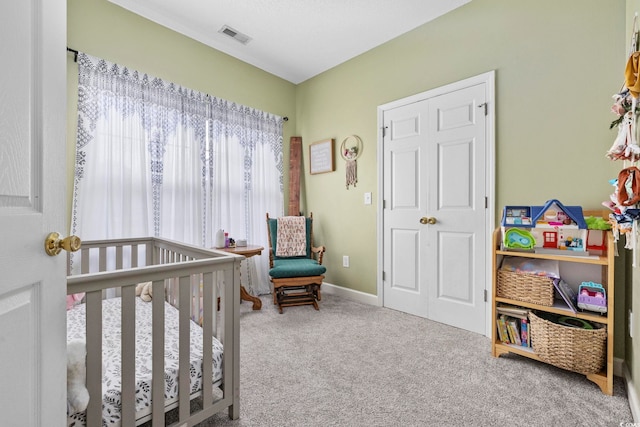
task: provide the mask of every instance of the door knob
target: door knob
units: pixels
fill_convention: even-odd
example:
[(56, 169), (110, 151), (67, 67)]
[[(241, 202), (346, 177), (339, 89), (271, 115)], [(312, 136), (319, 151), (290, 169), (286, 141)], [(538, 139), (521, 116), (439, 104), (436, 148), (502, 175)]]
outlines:
[(435, 217), (423, 217), (420, 219), (420, 223), (423, 224), (435, 224), (437, 221)]
[(55, 256), (59, 254), (62, 249), (70, 252), (74, 252), (79, 250), (81, 246), (81, 241), (79, 237), (72, 235), (60, 240), (60, 234), (56, 232), (51, 232), (46, 238), (44, 244), (45, 252), (51, 256)]

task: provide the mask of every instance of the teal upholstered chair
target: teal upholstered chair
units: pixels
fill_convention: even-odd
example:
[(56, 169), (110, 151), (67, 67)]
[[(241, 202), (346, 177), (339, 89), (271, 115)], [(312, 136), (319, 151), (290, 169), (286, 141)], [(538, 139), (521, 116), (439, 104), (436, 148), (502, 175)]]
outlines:
[(280, 313), (282, 313), (282, 307), (298, 305), (313, 305), (315, 309), (319, 309), (317, 302), (321, 300), (320, 288), (323, 281), (326, 269), (322, 264), (322, 260), (325, 250), (325, 246), (313, 247), (313, 222), (312, 213), (305, 221), (305, 242), (306, 250), (304, 255), (290, 256), (277, 256), (278, 252), (278, 219), (269, 217), (267, 212), (267, 227), (269, 242), (269, 259), (270, 267), (269, 274), (273, 287), (273, 294), (274, 304), (278, 305)]

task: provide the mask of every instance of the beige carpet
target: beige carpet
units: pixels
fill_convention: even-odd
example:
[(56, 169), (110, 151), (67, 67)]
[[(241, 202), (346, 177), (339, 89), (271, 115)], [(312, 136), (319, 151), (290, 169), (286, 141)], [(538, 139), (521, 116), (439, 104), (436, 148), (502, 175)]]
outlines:
[(489, 338), (388, 309), (365, 305), (331, 295), (324, 295), (318, 312), (310, 306), (284, 308), (284, 314), (278, 314), (269, 295), (263, 297), (262, 311), (252, 311), (249, 303), (241, 304), (241, 345), (240, 419), (232, 422), (224, 411), (200, 426), (541, 426), (617, 426), (632, 420), (622, 378), (615, 378), (614, 397), (603, 395), (597, 386), (582, 375), (566, 371), (514, 355), (492, 358)]

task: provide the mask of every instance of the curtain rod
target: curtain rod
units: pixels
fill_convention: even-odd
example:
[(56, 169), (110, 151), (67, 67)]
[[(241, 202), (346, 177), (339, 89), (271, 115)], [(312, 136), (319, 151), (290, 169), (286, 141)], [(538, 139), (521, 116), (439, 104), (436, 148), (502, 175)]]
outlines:
[[(77, 62), (77, 59), (79, 51), (68, 47), (66, 48), (67, 52), (75, 54), (74, 55), (74, 62)], [(290, 119), (289, 118), (285, 116), (284, 118), (283, 116), (283, 121), (286, 122)]]
[(73, 53), (74, 55), (74, 62), (77, 62), (78, 52), (79, 54), (78, 50), (76, 50), (72, 49), (68, 47), (66, 48), (67, 52)]

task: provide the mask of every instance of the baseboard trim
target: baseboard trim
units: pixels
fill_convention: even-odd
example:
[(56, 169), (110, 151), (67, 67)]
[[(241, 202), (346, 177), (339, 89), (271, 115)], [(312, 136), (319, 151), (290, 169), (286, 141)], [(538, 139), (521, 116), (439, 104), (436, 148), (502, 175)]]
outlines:
[(378, 299), (376, 295), (366, 293), (335, 285), (327, 282), (323, 282), (321, 289), (323, 293), (340, 296), (354, 301), (376, 306), (380, 306)]
[(635, 388), (631, 374), (626, 364), (622, 360), (622, 368), (624, 373), (624, 377), (626, 385), (627, 395), (629, 404), (634, 422), (634, 423), (638, 423), (640, 420), (640, 402), (638, 398), (638, 394), (636, 393)]

